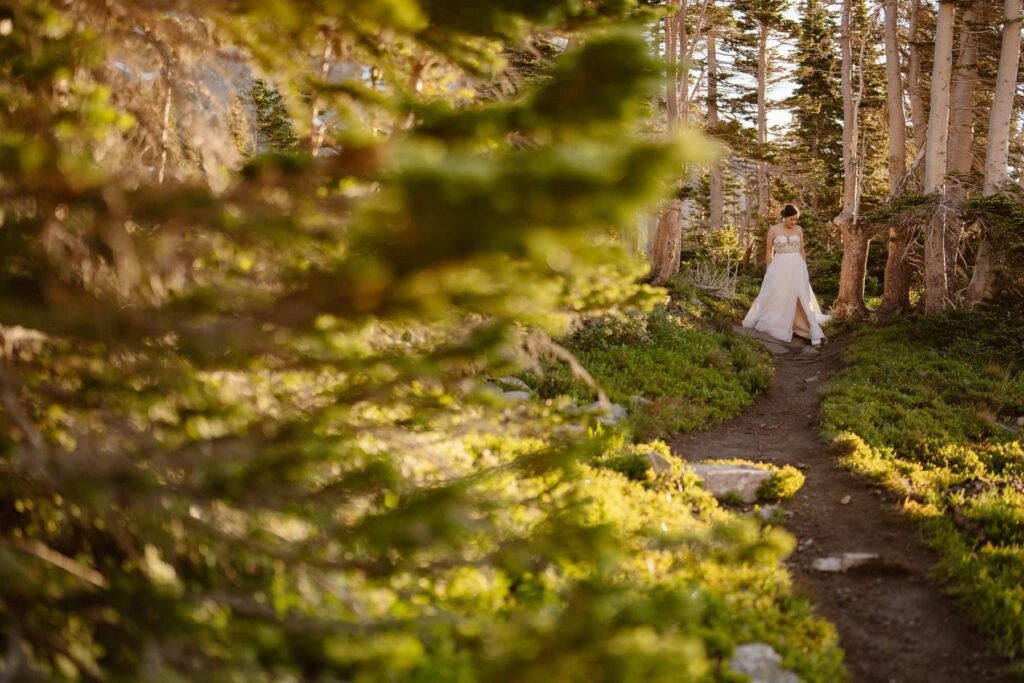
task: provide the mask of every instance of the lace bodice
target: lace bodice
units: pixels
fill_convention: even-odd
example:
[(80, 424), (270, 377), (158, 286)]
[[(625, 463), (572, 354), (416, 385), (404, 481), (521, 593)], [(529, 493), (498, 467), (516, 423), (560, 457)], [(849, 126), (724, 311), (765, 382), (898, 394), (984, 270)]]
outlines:
[(792, 235), (777, 235), (774, 239), (774, 254), (800, 253), (800, 235), (796, 234)]

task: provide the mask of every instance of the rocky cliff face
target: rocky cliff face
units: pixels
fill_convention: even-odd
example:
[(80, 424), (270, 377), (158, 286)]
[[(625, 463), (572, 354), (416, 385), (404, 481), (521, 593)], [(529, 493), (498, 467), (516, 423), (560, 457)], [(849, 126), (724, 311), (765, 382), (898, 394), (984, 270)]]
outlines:
[(201, 175), (215, 188), (224, 187), (230, 170), (237, 169), (257, 146), (257, 120), (255, 107), (249, 94), (256, 76), (244, 53), (236, 48), (218, 45), (209, 27), (195, 18), (168, 14), (158, 27), (135, 27), (108, 54), (108, 78), (115, 99), (120, 106), (135, 115), (137, 124), (121, 145), (110, 147), (108, 160), (120, 164), (136, 164), (157, 177), (162, 166), (168, 179)]

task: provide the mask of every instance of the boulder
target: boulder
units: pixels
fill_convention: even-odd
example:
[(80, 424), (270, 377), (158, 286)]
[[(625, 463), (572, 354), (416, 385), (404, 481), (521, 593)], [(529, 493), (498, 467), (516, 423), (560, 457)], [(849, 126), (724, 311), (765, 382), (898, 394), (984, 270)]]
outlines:
[(582, 408), (584, 411), (599, 414), (598, 421), (607, 426), (611, 426), (616, 424), (623, 419), (626, 418), (628, 413), (624, 407), (616, 403), (612, 403), (606, 408), (599, 402), (594, 402)]
[(671, 471), (671, 462), (659, 453), (651, 451), (641, 454), (647, 459), (655, 473), (659, 475)]
[(729, 662), (729, 668), (736, 673), (743, 674), (749, 676), (752, 683), (800, 683), (800, 678), (793, 672), (781, 667), (782, 657), (770, 645), (763, 643), (750, 643), (736, 647), (732, 657)]
[(769, 469), (748, 465), (739, 465), (705, 463), (689, 465), (703, 481), (704, 488), (717, 498), (725, 498), (731, 496), (735, 496), (745, 503), (756, 503), (758, 491), (762, 484), (773, 476), (773, 472)]

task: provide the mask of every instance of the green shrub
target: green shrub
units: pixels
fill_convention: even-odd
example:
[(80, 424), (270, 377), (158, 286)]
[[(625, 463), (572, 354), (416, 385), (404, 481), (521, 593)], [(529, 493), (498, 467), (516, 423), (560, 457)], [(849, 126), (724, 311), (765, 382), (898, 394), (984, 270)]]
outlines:
[[(653, 438), (693, 429), (729, 418), (751, 403), (757, 395), (769, 386), (773, 369), (767, 357), (754, 343), (727, 332), (714, 331), (698, 320), (672, 312), (672, 308), (660, 307), (649, 315), (622, 320), (606, 319), (589, 324), (563, 342), (608, 394), (609, 399), (629, 409), (636, 432), (643, 438)], [(551, 366), (542, 381), (531, 379), (543, 399), (566, 394), (581, 402), (593, 401), (592, 391), (563, 366)]]
[(786, 465), (780, 468), (772, 466), (773, 472), (772, 477), (763, 483), (758, 491), (758, 499), (762, 501), (779, 501), (792, 498), (803, 485), (805, 481), (804, 474), (792, 466)]

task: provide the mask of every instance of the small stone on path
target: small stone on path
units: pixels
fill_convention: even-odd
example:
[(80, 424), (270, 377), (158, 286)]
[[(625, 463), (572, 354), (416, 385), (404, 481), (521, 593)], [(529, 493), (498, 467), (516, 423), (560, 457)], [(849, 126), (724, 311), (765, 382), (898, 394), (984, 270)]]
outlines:
[(840, 502), (842, 505), (846, 505), (850, 503), (852, 499), (852, 495), (846, 495), (841, 498)]
[(867, 564), (879, 558), (877, 554), (871, 553), (851, 552), (836, 556), (825, 557), (816, 559), (812, 562), (811, 567), (815, 571), (832, 573), (845, 572), (850, 569)]

